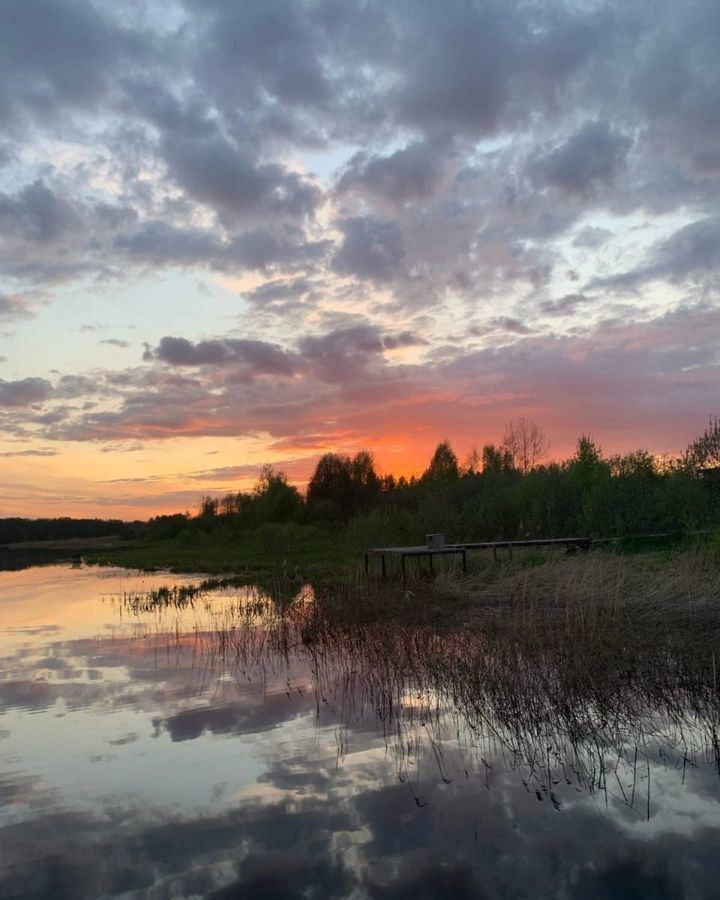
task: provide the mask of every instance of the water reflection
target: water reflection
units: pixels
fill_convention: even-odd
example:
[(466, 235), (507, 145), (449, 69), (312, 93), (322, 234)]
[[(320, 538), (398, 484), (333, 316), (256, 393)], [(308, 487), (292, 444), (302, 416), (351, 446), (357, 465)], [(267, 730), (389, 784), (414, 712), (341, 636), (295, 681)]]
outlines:
[(167, 576), (140, 576), (126, 572), (48, 568), (0, 575), (0, 669), (0, 896), (38, 898), (159, 897), (551, 897), (717, 897), (715, 847), (720, 831), (715, 700), (708, 692), (637, 664), (635, 691), (589, 680), (572, 694), (565, 667), (540, 647), (531, 659), (475, 635), (438, 635), (427, 629), (374, 627), (327, 628), (306, 588), (293, 602), (252, 589), (227, 589), (197, 596), (148, 594), (168, 583)]

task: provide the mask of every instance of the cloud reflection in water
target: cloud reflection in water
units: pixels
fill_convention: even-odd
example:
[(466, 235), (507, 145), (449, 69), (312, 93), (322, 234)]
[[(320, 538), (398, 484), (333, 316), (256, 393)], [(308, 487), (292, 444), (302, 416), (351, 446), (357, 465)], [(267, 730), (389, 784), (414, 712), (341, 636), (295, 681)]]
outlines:
[[(62, 571), (67, 617), (60, 603), (53, 610), (56, 621), (20, 629), (17, 622), (2, 632), (0, 830), (0, 896), (24, 898), (171, 897), (534, 897), (540, 884), (546, 897), (650, 898), (715, 897), (715, 857), (720, 828), (718, 777), (702, 714), (681, 721), (661, 709), (644, 710), (584, 737), (550, 734), (540, 712), (535, 734), (509, 729), (506, 712), (492, 708), (491, 669), (486, 670), (485, 694), (478, 694), (460, 664), (471, 657), (468, 642), (400, 630), (380, 637), (372, 628), (334, 636), (311, 630), (312, 595), (285, 614), (255, 590), (230, 590), (178, 608), (134, 611), (126, 596), (167, 579), (146, 577), (136, 586), (126, 574), (78, 574), (78, 592), (95, 593), (83, 623), (73, 616), (72, 578)], [(28, 570), (19, 603), (31, 621), (37, 611), (32, 586), (38, 570)], [(626, 743), (612, 743), (613, 724), (625, 730)]]

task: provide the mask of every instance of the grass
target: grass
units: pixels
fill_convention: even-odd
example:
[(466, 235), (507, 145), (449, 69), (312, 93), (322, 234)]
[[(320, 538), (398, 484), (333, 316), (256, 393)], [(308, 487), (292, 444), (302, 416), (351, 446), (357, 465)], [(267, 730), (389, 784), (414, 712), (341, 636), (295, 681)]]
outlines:
[[(251, 532), (220, 528), (206, 532), (192, 527), (171, 540), (126, 542), (82, 554), (87, 563), (113, 565), (149, 571), (166, 570), (182, 573), (233, 574), (249, 582), (277, 577), (289, 573), (304, 580), (354, 580), (360, 571), (364, 546), (358, 543), (352, 529), (347, 532), (341, 527), (289, 524), (264, 524)], [(679, 532), (665, 535), (627, 537), (603, 544), (615, 553), (632, 555), (651, 551), (670, 555), (696, 539)], [(562, 551), (514, 550), (514, 561), (520, 566), (542, 564)], [(469, 553), (468, 560), (471, 571), (486, 572), (490, 551)], [(447, 557), (434, 560), (439, 572), (455, 571), (458, 566), (458, 559)], [(408, 560), (410, 572), (421, 573), (427, 566), (427, 560)], [(388, 558), (390, 573), (399, 574), (399, 560)], [(507, 551), (499, 551), (501, 563), (506, 561)], [(372, 559), (373, 566), (379, 569), (379, 560)]]
[(324, 578), (354, 571), (358, 555), (347, 546), (341, 531), (313, 526), (281, 525), (264, 525), (252, 532), (238, 532), (220, 529), (206, 533), (196, 529), (188, 530), (172, 540), (153, 542), (137, 542), (86, 556), (86, 562), (149, 570), (168, 570), (178, 572), (201, 572), (211, 574), (234, 574), (250, 581), (284, 572), (302, 578), (320, 577)]

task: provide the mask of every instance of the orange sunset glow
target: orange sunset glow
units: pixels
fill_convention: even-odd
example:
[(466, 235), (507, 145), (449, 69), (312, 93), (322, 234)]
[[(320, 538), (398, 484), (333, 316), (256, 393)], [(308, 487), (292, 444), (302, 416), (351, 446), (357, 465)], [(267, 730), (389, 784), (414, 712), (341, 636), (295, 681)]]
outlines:
[[(569, 457), (580, 434), (589, 433), (608, 452), (678, 453), (716, 409), (720, 340), (717, 129), (710, 111), (718, 87), (711, 45), (693, 38), (694, 16), (666, 4), (657, 19), (621, 4), (530, 4), (348, 4), (331, 16), (324, 4), (127, 3), (61, 2), (47, 5), (11, 3), (0, 52), (0, 516), (93, 516), (132, 519), (197, 508), (202, 495), (247, 490), (268, 462), (303, 489), (321, 453), (372, 450), (381, 473), (421, 474), (438, 440), (448, 439), (461, 460), (473, 447), (500, 441), (508, 421), (524, 417), (541, 425), (554, 459)], [(660, 103), (656, 33), (675, 34), (685, 62), (661, 74), (666, 90)]]

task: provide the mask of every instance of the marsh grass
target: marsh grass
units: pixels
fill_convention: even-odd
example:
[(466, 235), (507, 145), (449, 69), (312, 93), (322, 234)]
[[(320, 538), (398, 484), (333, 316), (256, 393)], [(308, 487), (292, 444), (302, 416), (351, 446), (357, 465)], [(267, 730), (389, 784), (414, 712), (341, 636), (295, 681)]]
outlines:
[[(561, 558), (528, 567), (514, 564), (462, 579), (450, 575), (408, 586), (360, 581), (322, 586), (296, 593), (279, 583), (274, 590), (247, 590), (193, 635), (192, 664), (231, 674), (240, 681), (301, 669), (310, 673), (318, 714), (329, 709), (336, 718), (340, 755), (346, 750), (352, 724), (368, 716), (380, 725), (400, 778), (410, 782), (419, 753), (430, 753), (443, 779), (449, 779), (443, 748), (450, 737), (487, 777), (495, 758), (519, 772), (528, 790), (560, 807), (563, 785), (603, 793), (649, 817), (651, 763), (685, 769), (703, 764), (720, 765), (720, 704), (716, 672), (720, 649), (720, 576), (710, 556), (695, 550), (665, 560), (652, 556), (631, 558), (602, 553)], [(217, 585), (208, 581), (191, 596), (179, 589), (127, 600), (134, 613), (206, 599)], [(288, 694), (292, 694), (292, 675), (287, 675)]]

